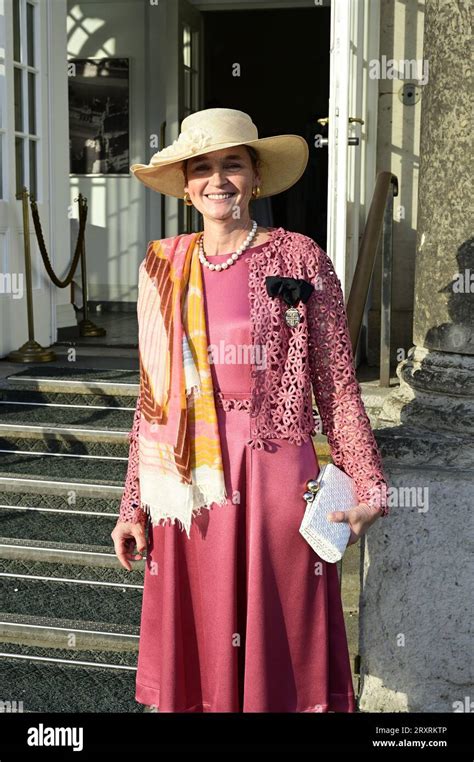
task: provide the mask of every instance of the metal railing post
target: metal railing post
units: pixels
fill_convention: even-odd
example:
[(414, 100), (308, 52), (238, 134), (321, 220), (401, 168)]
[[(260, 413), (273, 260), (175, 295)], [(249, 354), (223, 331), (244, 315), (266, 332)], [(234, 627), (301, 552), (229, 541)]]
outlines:
[(396, 189), (392, 178), (386, 201), (383, 220), (381, 278), (381, 314), (380, 337), (380, 375), (379, 386), (390, 387), (390, 363), (391, 329), (392, 278), (393, 258), (393, 200)]
[(398, 195), (398, 178), (389, 171), (382, 171), (377, 176), (375, 187), (360, 244), (358, 256), (346, 309), (352, 349), (355, 354), (363, 316), (375, 262), (379, 242), (382, 238), (382, 275), (380, 385), (389, 386), (390, 372), (390, 322), (391, 300), (393, 198)]

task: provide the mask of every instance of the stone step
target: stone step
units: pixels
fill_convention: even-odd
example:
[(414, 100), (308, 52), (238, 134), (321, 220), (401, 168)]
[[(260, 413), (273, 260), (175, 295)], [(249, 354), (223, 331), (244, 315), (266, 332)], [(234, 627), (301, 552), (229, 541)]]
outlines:
[(97, 432), (104, 436), (116, 433), (127, 433), (131, 428), (135, 409), (135, 405), (125, 408), (112, 407), (80, 406), (70, 404), (60, 405), (48, 403), (0, 401), (0, 436), (17, 432), (19, 427), (25, 427), (61, 433), (65, 430), (86, 437), (92, 433)]
[(357, 613), (359, 607), (360, 585), (360, 576), (361, 546), (359, 542), (349, 546), (346, 550), (340, 563), (340, 568), (339, 572), (341, 582), (340, 587), (344, 611), (351, 613)]
[(28, 482), (41, 482), (47, 486), (55, 485), (58, 492), (66, 494), (70, 491), (77, 490), (79, 486), (92, 486), (114, 487), (118, 490), (123, 488), (127, 468), (128, 460), (126, 456), (117, 457), (111, 456), (70, 453), (35, 452), (0, 450), (0, 489), (5, 485), (15, 480), (18, 491), (24, 488), (29, 489)]
[[(8, 475), (9, 470), (20, 475), (32, 469), (33, 475), (55, 474), (58, 470), (45, 455), (50, 454), (69, 456), (73, 455), (128, 459), (129, 449), (128, 435), (132, 427), (138, 389), (138, 373), (135, 371), (32, 367), (11, 375), (0, 382), (0, 475)], [(64, 473), (70, 471), (82, 473), (90, 467), (94, 474), (94, 465), (71, 464), (69, 469), (62, 459), (59, 464)], [(37, 462), (24, 456), (28, 453), (36, 453)], [(36, 474), (34, 461), (39, 469)]]
[[(56, 368), (40, 368), (34, 367), (9, 376), (4, 380), (0, 380), (0, 399), (5, 401), (54, 403), (62, 405), (69, 404), (103, 407), (134, 407), (139, 390), (139, 371), (109, 369), (111, 370)], [(360, 386), (364, 406), (374, 427), (385, 401), (393, 391), (393, 387), (386, 388), (378, 386), (378, 381), (361, 381)]]
[(36, 505), (43, 508), (54, 508), (76, 510), (86, 513), (112, 513), (117, 512), (123, 491), (123, 484), (119, 485), (106, 484), (102, 485), (86, 483), (49, 481), (42, 479), (28, 479), (20, 476), (16, 477), (0, 476), (0, 496), (6, 506), (15, 505), (30, 507)]
[(312, 439), (316, 454), (319, 466), (321, 467), (327, 463), (331, 461), (331, 457), (330, 448), (328, 444), (327, 439), (324, 435), (318, 434), (314, 436), (313, 435)]
[[(134, 564), (132, 572), (128, 572), (120, 566), (111, 551), (86, 546), (73, 550), (65, 544), (60, 548), (46, 543), (7, 545), (4, 538), (0, 542), (0, 601), (0, 689), (3, 700), (23, 700), (23, 711), (97, 711), (132, 712), (144, 710), (134, 699), (135, 681), (143, 584), (144, 561)], [(101, 566), (102, 556), (107, 564)]]
[(25, 616), (36, 619), (46, 615), (57, 620), (72, 620), (88, 630), (95, 630), (99, 621), (102, 629), (112, 625), (122, 628), (124, 625), (138, 627), (140, 623), (141, 603), (143, 591), (144, 560), (134, 564), (130, 573), (116, 562), (117, 566), (99, 566), (57, 561), (42, 561), (34, 557), (25, 558), (0, 558), (1, 616), (9, 615), (10, 619)]
[(38, 402), (60, 404), (73, 404), (85, 406), (110, 407), (135, 407), (137, 397), (139, 389), (139, 373), (132, 371), (89, 371), (85, 368), (83, 373), (77, 370), (64, 376), (59, 374), (62, 369), (36, 369), (36, 375), (15, 374), (0, 380), (0, 400), (23, 402)]
[[(115, 554), (109, 532), (109, 543), (101, 546), (94, 544), (55, 542), (49, 539), (43, 540), (19, 539), (15, 537), (0, 536), (0, 558), (7, 559), (16, 559), (26, 561), (36, 560), (42, 562), (46, 562), (87, 566), (115, 568), (119, 565)], [(114, 523), (112, 521), (109, 527), (113, 528)]]
[(127, 384), (137, 384), (139, 380), (139, 371), (129, 369), (78, 367), (47, 365), (41, 364), (32, 366), (15, 372), (7, 377), (11, 383), (18, 383), (59, 382), (67, 383), (78, 382), (86, 384), (103, 383), (122, 385)]
[(124, 458), (128, 459), (129, 451), (129, 441), (127, 432), (108, 434), (92, 431), (84, 431), (80, 432), (69, 429), (61, 429), (49, 430), (45, 427), (41, 428), (18, 427), (7, 434), (2, 433), (0, 425), (0, 454), (17, 453), (20, 458), (22, 454), (55, 454), (67, 456), (73, 455), (80, 456)]
[(3, 642), (0, 646), (0, 693), (3, 701), (22, 702), (22, 712), (127, 712), (142, 713), (144, 706), (135, 701), (136, 655), (133, 651), (115, 651), (62, 648), (47, 648), (31, 645)]
[(31, 402), (48, 404), (88, 406), (102, 408), (135, 408), (138, 392), (138, 385), (133, 387), (129, 393), (100, 392), (67, 390), (57, 391), (43, 391), (19, 389), (0, 385), (0, 401), (8, 402), (26, 403)]
[(360, 383), (361, 395), (365, 410), (369, 418), (372, 428), (377, 428), (379, 424), (379, 418), (381, 411), (386, 399), (393, 391), (393, 387), (380, 387), (378, 380), (376, 381), (365, 381)]
[(96, 622), (87, 626), (74, 620), (62, 619), (56, 619), (52, 617), (36, 617), (23, 614), (14, 614), (0, 613), (0, 652), (4, 643), (12, 643), (38, 646), (44, 648), (69, 648), (93, 650), (127, 651), (137, 652), (139, 641), (139, 627), (122, 623), (119, 625)]
[(74, 545), (88, 545), (92, 543), (99, 547), (109, 547), (111, 543), (110, 533), (115, 525), (117, 518), (120, 504), (118, 500), (109, 501), (98, 498), (79, 498), (75, 504), (69, 505), (64, 495), (37, 495), (29, 493), (0, 492), (0, 511), (1, 533), (4, 538), (14, 538), (20, 541), (46, 541), (54, 543), (68, 543)]

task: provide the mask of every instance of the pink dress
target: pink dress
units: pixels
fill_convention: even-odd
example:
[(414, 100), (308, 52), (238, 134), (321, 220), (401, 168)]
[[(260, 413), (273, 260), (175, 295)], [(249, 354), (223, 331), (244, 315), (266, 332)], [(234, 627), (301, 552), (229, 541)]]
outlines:
[[(251, 347), (247, 257), (260, 246), (249, 249), (228, 270), (216, 272), (202, 266), (209, 345), (213, 345), (213, 379), (228, 500), (224, 506), (214, 505), (192, 521), (190, 540), (177, 524), (154, 527), (150, 523), (144, 586), (135, 699), (142, 704), (154, 705), (162, 712), (355, 712), (355, 703), (337, 567), (321, 560), (298, 532), (306, 504), (303, 498), (307, 480), (318, 474), (318, 463), (312, 440), (300, 446), (281, 439), (269, 441), (270, 449), (253, 449), (246, 444), (251, 435), (249, 419)], [(228, 254), (210, 258), (215, 264), (226, 260)]]

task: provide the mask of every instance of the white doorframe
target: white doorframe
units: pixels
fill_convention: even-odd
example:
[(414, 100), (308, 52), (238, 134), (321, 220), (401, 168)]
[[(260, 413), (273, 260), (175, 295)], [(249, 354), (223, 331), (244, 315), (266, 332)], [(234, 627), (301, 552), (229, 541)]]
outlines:
[(345, 276), (346, 237), (347, 155), (349, 105), (348, 101), (349, 83), (349, 52), (350, 26), (347, 4), (353, 0), (346, 0), (345, 8), (339, 0), (333, 0), (331, 8), (330, 71), (330, 84), (328, 136), (328, 189), (327, 252), (333, 262), (344, 292), (346, 287)]
[[(181, 124), (184, 100), (182, 81), (183, 60), (183, 45), (182, 36), (185, 23), (197, 34), (198, 40), (200, 78), (198, 90), (197, 111), (202, 107), (202, 66), (203, 56), (202, 33), (202, 20), (200, 11), (187, 0), (173, 0), (166, 5), (167, 12), (166, 21), (167, 28), (166, 107), (166, 141), (169, 146), (178, 136)], [(182, 201), (168, 196), (165, 202), (166, 237), (183, 232), (182, 225), (183, 214)]]
[[(49, 151), (48, 128), (51, 117), (48, 96), (48, 68), (46, 52), (49, 46), (47, 23), (48, 3), (29, 0), (28, 7), (32, 15), (28, 27), (24, 12), (27, 6), (23, 1), (20, 6), (20, 53), (14, 62), (14, 6), (12, 0), (3, 0), (0, 7), (2, 17), (5, 60), (2, 74), (4, 78), (2, 98), (4, 109), (3, 157), (8, 169), (4, 176), (3, 198), (0, 202), (0, 233), (2, 241), (2, 272), (22, 279), (22, 296), (16, 299), (12, 293), (0, 293), (0, 307), (2, 330), (0, 337), (0, 355), (5, 356), (9, 351), (17, 349), (28, 340), (27, 312), (22, 201), (16, 199), (16, 131), (26, 147), (23, 156), (27, 189), (32, 192), (32, 184), (29, 172), (30, 166), (35, 166), (37, 187), (36, 200), (46, 243), (50, 240), (51, 202), (49, 190)], [(51, 344), (52, 287), (42, 261), (30, 212), (29, 223), (35, 339), (45, 347)], [(15, 71), (19, 72), (22, 84), (21, 105), (22, 121), (17, 125), (15, 110)], [(36, 164), (30, 164), (29, 152), (34, 144), (36, 152)], [(34, 31), (28, 48), (26, 32), (27, 28)], [(35, 108), (30, 112), (31, 102)], [(29, 96), (34, 94), (34, 102)]]
[[(375, 183), (377, 136), (378, 81), (369, 78), (369, 61), (378, 57), (380, 10), (377, 2), (373, 0), (333, 0), (331, 18), (331, 49), (329, 122), (328, 137), (329, 162), (328, 179), (328, 240), (327, 249), (341, 283), (346, 301), (348, 296), (357, 260), (360, 236), (368, 211)], [(363, 125), (349, 123), (350, 116), (363, 119)], [(359, 139), (359, 146), (349, 145), (350, 137)]]
[[(328, 225), (327, 252), (333, 263), (347, 300), (357, 259), (360, 238), (375, 184), (377, 123), (378, 81), (368, 78), (369, 61), (379, 56), (380, 0), (323, 0), (322, 6), (331, 6), (330, 72), (330, 95), (328, 107)], [(196, 11), (292, 8), (315, 8), (314, 0), (303, 0), (299, 2), (247, 0), (187, 0), (187, 4), (193, 6)], [(168, 142), (179, 133), (176, 107), (170, 106), (166, 119), (172, 133), (167, 136)], [(177, 52), (170, 49), (168, 86), (175, 87)], [(363, 118), (364, 125), (349, 123), (349, 117)], [(359, 146), (348, 146), (349, 137), (359, 138)], [(170, 14), (178, 13), (178, 3), (171, 3), (174, 8)]]
[[(234, 10), (238, 7), (239, 10), (255, 10), (288, 9), (315, 8), (315, 0), (189, 0), (189, 2), (199, 10), (203, 11), (228, 10)], [(321, 0), (320, 5), (329, 7), (332, 0)]]

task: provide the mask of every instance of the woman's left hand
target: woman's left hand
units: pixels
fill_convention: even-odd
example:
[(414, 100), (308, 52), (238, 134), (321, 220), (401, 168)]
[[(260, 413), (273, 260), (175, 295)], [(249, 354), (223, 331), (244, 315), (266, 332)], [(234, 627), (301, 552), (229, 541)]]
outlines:
[(379, 509), (369, 506), (365, 503), (362, 503), (346, 511), (335, 511), (327, 514), (328, 520), (336, 522), (345, 522), (349, 524), (351, 530), (351, 534), (348, 543), (349, 546), (357, 542), (361, 536), (365, 534), (370, 526), (378, 519), (381, 514)]

